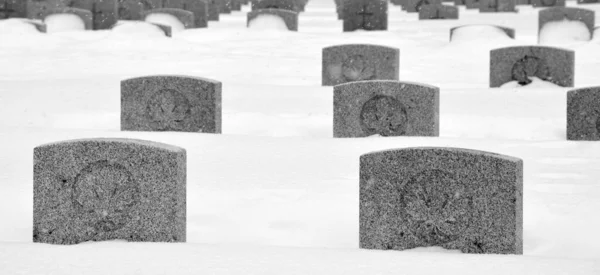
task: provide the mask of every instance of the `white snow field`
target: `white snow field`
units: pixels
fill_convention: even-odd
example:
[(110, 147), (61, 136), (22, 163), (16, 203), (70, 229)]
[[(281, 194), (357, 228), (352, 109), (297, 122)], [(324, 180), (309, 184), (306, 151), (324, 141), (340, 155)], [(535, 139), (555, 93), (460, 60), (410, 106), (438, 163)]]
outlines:
[[(125, 22), (113, 31), (81, 31), (75, 21), (68, 31), (64, 25), (72, 19), (56, 17), (48, 24), (62, 28), (60, 32), (41, 34), (27, 22), (17, 19), (0, 21), (0, 274), (463, 274), (600, 274), (600, 142), (566, 141), (566, 93), (569, 89), (538, 81), (524, 88), (509, 83), (502, 88), (489, 88), (489, 50), (511, 45), (536, 45), (538, 41), (537, 8), (519, 6), (520, 12), (491, 14), (460, 8), (460, 20), (419, 21), (416, 13), (408, 14), (390, 4), (388, 31), (342, 33), (342, 21), (338, 21), (333, 0), (311, 0), (299, 19), (299, 32), (288, 32), (262, 23), (251, 29), (246, 28), (246, 5), (243, 11), (221, 16), (220, 22), (209, 22), (209, 28), (176, 31), (169, 39), (153, 26), (138, 22)], [(469, 255), (432, 247), (405, 251), (375, 251), (358, 249), (359, 156), (370, 151), (419, 146), (446, 146), (485, 150), (524, 159), (524, 255)], [(65, 246), (32, 243), (33, 181), (33, 147), (46, 143), (74, 138), (117, 137), (144, 139), (176, 145), (187, 149), (187, 243), (128, 243), (116, 241)], [(321, 52), (323, 47), (349, 43), (370, 43), (400, 48), (400, 79), (440, 86), (440, 137), (412, 137), (333, 139), (333, 87), (321, 87)], [(120, 80), (153, 74), (177, 74), (203, 77), (222, 81), (223, 134), (120, 132)], [(544, 44), (568, 48), (576, 52), (575, 87), (600, 86), (600, 37), (587, 42), (572, 34), (558, 40), (555, 33), (574, 34), (580, 26), (567, 22), (546, 27)], [(502, 32), (483, 27), (462, 30), (452, 43), (448, 42), (451, 27), (469, 24), (494, 24), (516, 29), (516, 40), (508, 39)], [(582, 7), (600, 12), (600, 5), (586, 5)]]

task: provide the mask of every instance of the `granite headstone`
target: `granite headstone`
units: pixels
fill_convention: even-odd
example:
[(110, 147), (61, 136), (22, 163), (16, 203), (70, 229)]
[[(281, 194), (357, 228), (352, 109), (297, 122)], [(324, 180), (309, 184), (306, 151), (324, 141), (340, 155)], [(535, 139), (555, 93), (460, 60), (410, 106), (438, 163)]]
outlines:
[(568, 91), (567, 96), (567, 140), (579, 140), (596, 141), (600, 140), (600, 87), (586, 87)]
[(407, 12), (411, 13), (415, 12), (415, 13), (420, 11), (421, 7), (427, 5), (442, 5), (442, 0), (408, 0), (405, 7)]
[(220, 5), (219, 0), (208, 0), (208, 20), (211, 21), (219, 21), (220, 7)]
[(481, 0), (464, 0), (465, 2), (466, 9), (479, 9)]
[(162, 0), (120, 0), (118, 3), (118, 14), (120, 20), (142, 20), (141, 16), (143, 11), (161, 8), (163, 3)]
[(474, 27), (487, 26), (500, 30), (506, 34), (506, 35), (512, 39), (516, 38), (515, 37), (515, 31), (514, 29), (501, 26), (493, 25), (484, 25), (474, 24), (472, 25), (466, 25), (454, 27), (450, 29), (450, 41), (452, 41), (454, 36), (455, 31), (464, 28), (470, 28)]
[(343, 31), (345, 32), (354, 31), (359, 29), (372, 31), (375, 30), (387, 30), (388, 26), (388, 5), (387, 1), (381, 0), (345, 0), (343, 7)]
[(443, 19), (459, 19), (459, 11), (457, 7), (445, 5), (424, 5), (420, 7), (419, 14), (419, 20)]
[(298, 31), (298, 13), (293, 11), (288, 10), (276, 9), (262, 9), (260, 10), (251, 11), (247, 13), (247, 26), (249, 26), (252, 20), (264, 15), (276, 16), (282, 19), (285, 23), (288, 29), (292, 31)]
[(516, 0), (480, 0), (479, 7), (480, 12), (517, 12), (516, 7)]
[(591, 10), (577, 8), (557, 7), (553, 7), (551, 8), (547, 8), (539, 11), (538, 20), (538, 33), (540, 33), (546, 23), (556, 21), (562, 21), (566, 20), (571, 21), (579, 21), (585, 24), (588, 29), (590, 33), (590, 37), (592, 37), (594, 33), (595, 19), (595, 12)]
[(200, 0), (165, 0), (164, 5), (163, 3), (163, 8), (171, 8), (184, 10), (192, 12), (194, 16), (194, 28), (204, 28), (208, 27), (209, 8), (207, 2)]
[(300, 11), (298, 5), (298, 1), (296, 0), (253, 0), (251, 9), (253, 10), (266, 9), (280, 9), (293, 11), (298, 12)]
[(15, 18), (25, 18), (27, 15), (27, 1), (23, 0), (0, 0), (0, 19)]
[(70, 7), (84, 9), (91, 11), (93, 16), (93, 30), (99, 30), (110, 29), (117, 23), (119, 14), (118, 5), (117, 0), (69, 0), (68, 6)]
[(324, 48), (322, 52), (322, 86), (332, 86), (354, 81), (373, 80), (399, 80), (399, 64), (400, 54), (399, 49), (384, 46), (365, 44), (347, 44), (328, 47)]
[(564, 7), (565, 5), (565, 0), (531, 0), (531, 5), (532, 3), (533, 7), (558, 7), (556, 6)]

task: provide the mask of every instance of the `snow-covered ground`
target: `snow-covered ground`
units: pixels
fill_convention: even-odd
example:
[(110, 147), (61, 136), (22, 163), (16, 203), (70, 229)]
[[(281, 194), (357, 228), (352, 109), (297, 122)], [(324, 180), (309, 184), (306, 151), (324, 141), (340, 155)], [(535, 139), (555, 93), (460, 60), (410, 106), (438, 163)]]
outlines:
[[(489, 88), (489, 49), (515, 45), (533, 45), (538, 43), (537, 10), (531, 7), (519, 6), (520, 12), (491, 14), (460, 8), (460, 20), (418, 21), (418, 14), (409, 14), (390, 4), (389, 31), (343, 33), (332, 0), (311, 0), (299, 20), (299, 32), (284, 32), (281, 23), (269, 18), (246, 29), (246, 5), (241, 12), (221, 16), (220, 22), (210, 22), (207, 29), (180, 30), (175, 26), (172, 38), (166, 38), (156, 26), (128, 23), (112, 31), (81, 31), (81, 23), (68, 16), (54, 16), (49, 23), (50, 34), (38, 34), (34, 27), (17, 19), (0, 21), (0, 274), (377, 274), (563, 274), (600, 274), (600, 143), (566, 141), (566, 90), (540, 81), (526, 87)], [(358, 249), (358, 156), (369, 151), (416, 146), (445, 146), (471, 148), (515, 156), (524, 159), (524, 256), (464, 255), (436, 249), (418, 249), (414, 251), (370, 251)], [(89, 243), (67, 247), (32, 243), (33, 171), (33, 147), (47, 142), (90, 137), (128, 137), (168, 143), (186, 148), (188, 159), (187, 200), (187, 244)], [(345, 139), (332, 139), (333, 87), (321, 87), (321, 48), (344, 43), (370, 43), (400, 48), (400, 79), (438, 86), (441, 90), (440, 115), (440, 138), (413, 137)], [(180, 74), (210, 78), (223, 82), (223, 134), (120, 132), (120, 81), (127, 78), (154, 74)], [(563, 22), (544, 29), (541, 44), (568, 48), (576, 52), (575, 87), (600, 85), (600, 36), (590, 41), (582, 41), (582, 24)], [(462, 29), (450, 44), (449, 31), (451, 27), (469, 24), (494, 24), (516, 29), (516, 40), (507, 39), (502, 33), (486, 27)], [(600, 12), (600, 5), (579, 6)], [(161, 23), (173, 24), (168, 18), (159, 18)]]

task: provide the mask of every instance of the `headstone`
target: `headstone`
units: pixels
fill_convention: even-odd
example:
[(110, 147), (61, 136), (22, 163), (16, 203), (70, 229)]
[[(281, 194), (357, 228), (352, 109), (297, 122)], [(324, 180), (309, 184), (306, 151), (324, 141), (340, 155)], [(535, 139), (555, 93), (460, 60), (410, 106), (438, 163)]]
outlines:
[(0, 19), (15, 18), (25, 18), (27, 14), (27, 2), (23, 0), (0, 0)]
[(263, 9), (259, 10), (251, 11), (247, 13), (247, 25), (249, 26), (251, 21), (262, 15), (271, 15), (280, 17), (285, 23), (288, 29), (292, 31), (298, 31), (298, 13), (289, 10), (275, 9)]
[(208, 27), (208, 17), (209, 11), (208, 3), (204, 1), (198, 0), (165, 0), (164, 5), (163, 3), (163, 8), (169, 8), (185, 10), (192, 12), (194, 16), (194, 28), (204, 28)]
[(26, 17), (32, 19), (38, 19), (43, 20), (47, 15), (49, 10), (54, 10), (58, 9), (67, 8), (67, 3), (63, 0), (27, 0), (26, 5)]
[(577, 0), (577, 4), (595, 4), (600, 3), (600, 0)]
[(142, 140), (120, 139), (85, 139), (66, 141), (42, 145), (34, 148), (34, 170), (33, 241), (38, 243), (61, 244), (75, 244), (88, 241), (121, 240), (140, 242), (186, 242), (186, 149), (165, 144)]
[(465, 2), (466, 9), (479, 9), (481, 0), (464, 0)]
[(358, 29), (369, 30), (387, 30), (388, 24), (388, 6), (387, 1), (381, 0), (345, 0), (343, 7), (343, 21), (344, 19), (343, 28), (344, 32), (354, 31)]
[[(488, 26), (496, 28), (502, 31), (509, 37), (512, 39), (516, 38), (515, 37), (515, 31), (514, 29), (501, 26), (491, 25), (486, 25)], [(450, 41), (452, 41), (453, 40), (454, 32), (459, 29), (462, 28), (475, 27), (480, 26), (482, 25), (478, 25), (474, 24), (476, 25), (466, 25), (455, 27), (450, 29)]]
[(334, 86), (334, 137), (342, 138), (347, 137), (365, 137), (374, 135), (387, 136), (439, 136), (439, 88), (418, 83), (402, 82), (386, 80), (373, 80), (347, 83)]
[(343, 19), (344, 13), (344, 4), (345, 0), (335, 0), (336, 4), (336, 12), (338, 16), (338, 20)]
[(556, 6), (564, 7), (565, 5), (565, 0), (531, 0), (533, 7), (558, 7)]
[(143, 11), (161, 8), (163, 4), (162, 0), (120, 0), (118, 3), (118, 14), (120, 20), (142, 20), (141, 15)]
[(241, 11), (241, 1), (239, 0), (231, 0), (231, 10), (234, 11)]
[(354, 81), (373, 80), (399, 80), (399, 59), (400, 54), (399, 49), (377, 45), (363, 44), (347, 44), (328, 47), (324, 48), (322, 52), (322, 86), (332, 86)]
[(517, 158), (488, 152), (457, 148), (419, 147), (381, 151), (365, 154), (360, 157), (360, 166), (359, 247), (365, 249), (394, 250), (404, 250), (421, 247), (440, 247), (450, 250), (459, 250), (464, 253), (483, 254), (523, 254), (523, 161)]
[(532, 5), (532, 0), (517, 0), (516, 3), (516, 5)]
[(233, 0), (220, 0), (218, 1), (219, 5), (219, 12), (225, 14), (230, 14), (231, 12), (231, 1)]
[(516, 12), (516, 0), (480, 0), (479, 8), (480, 12)]
[(442, 19), (459, 19), (459, 11), (457, 7), (444, 5), (424, 5), (420, 7), (419, 16), (419, 20)]
[(168, 8), (163, 8), (159, 9), (155, 9), (142, 12), (142, 17), (145, 21), (147, 17), (152, 14), (167, 14), (171, 15), (175, 17), (184, 25), (185, 29), (194, 28), (195, 24), (195, 21), (193, 12), (188, 11), (180, 9)]
[(221, 83), (213, 80), (195, 77), (157, 75), (130, 79), (122, 81), (121, 86), (121, 131), (168, 131), (214, 133), (221, 133)]
[(220, 5), (219, 0), (207, 0), (209, 1), (208, 4), (208, 20), (211, 21), (219, 21), (220, 7)]
[(547, 8), (539, 11), (538, 20), (538, 34), (540, 33), (544, 25), (549, 22), (554, 21), (561, 21), (565, 20), (574, 21), (579, 21), (585, 24), (588, 29), (590, 33), (590, 37), (592, 37), (594, 33), (595, 19), (595, 12), (591, 10), (577, 8), (557, 7)]
[(110, 29), (117, 23), (118, 19), (118, 5), (117, 0), (70, 0), (68, 6), (73, 8), (77, 8), (84, 9), (91, 11), (93, 16), (93, 29), (96, 30)]
[(575, 55), (574, 51), (558, 48), (539, 46), (518, 46), (497, 49), (490, 51), (490, 87), (499, 87), (507, 82), (516, 81), (523, 86), (531, 83), (530, 77), (536, 77), (563, 87), (573, 87), (574, 83), (574, 65)]
[(596, 141), (600, 140), (600, 87), (586, 87), (568, 91), (567, 96), (567, 140), (579, 140)]
[(299, 8), (298, 5), (297, 0), (253, 0), (251, 9), (253, 10), (266, 9), (279, 9), (288, 10), (292, 11), (299, 12)]
[(442, 0), (408, 0), (406, 6), (406, 11), (410, 13), (417, 12), (419, 12), (422, 6), (429, 5), (442, 5)]
[(57, 8), (55, 9), (50, 9), (43, 11), (42, 19), (54, 14), (72, 14), (76, 15), (81, 19), (84, 24), (85, 31), (86, 30), (92, 30), (93, 28), (93, 16), (91, 11), (82, 9), (74, 8)]
[(455, 0), (454, 2), (455, 6), (464, 5), (466, 4), (465, 0)]

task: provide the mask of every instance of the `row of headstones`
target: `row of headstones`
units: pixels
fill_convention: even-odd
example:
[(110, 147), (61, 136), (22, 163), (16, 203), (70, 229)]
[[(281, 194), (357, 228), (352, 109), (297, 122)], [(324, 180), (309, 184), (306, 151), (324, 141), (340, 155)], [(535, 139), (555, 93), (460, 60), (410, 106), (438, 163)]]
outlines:
[[(229, 13), (233, 10), (240, 10), (242, 4), (247, 4), (249, 0), (123, 0), (50, 0), (0, 0), (0, 19), (9, 18), (20, 18), (43, 19), (49, 15), (59, 13), (68, 13), (78, 15), (85, 23), (86, 29), (111, 29), (118, 20), (141, 20), (151, 13), (166, 13), (175, 16), (183, 23), (186, 28), (203, 28), (208, 26), (208, 21), (219, 21), (219, 13)], [(267, 9), (281, 9), (296, 12), (303, 11), (308, 0), (252, 0), (252, 11)]]
[[(523, 254), (523, 163), (521, 159), (482, 151), (444, 147), (438, 148), (418, 147), (366, 153), (360, 157), (360, 184), (359, 221), (360, 249), (403, 250), (421, 247), (439, 246), (468, 253), (503, 254)], [(88, 241), (100, 241), (117, 239), (139, 242), (186, 242), (186, 150), (175, 146), (143, 140), (98, 138), (92, 139), (63, 141), (34, 147), (33, 242), (54, 244), (76, 244)]]

